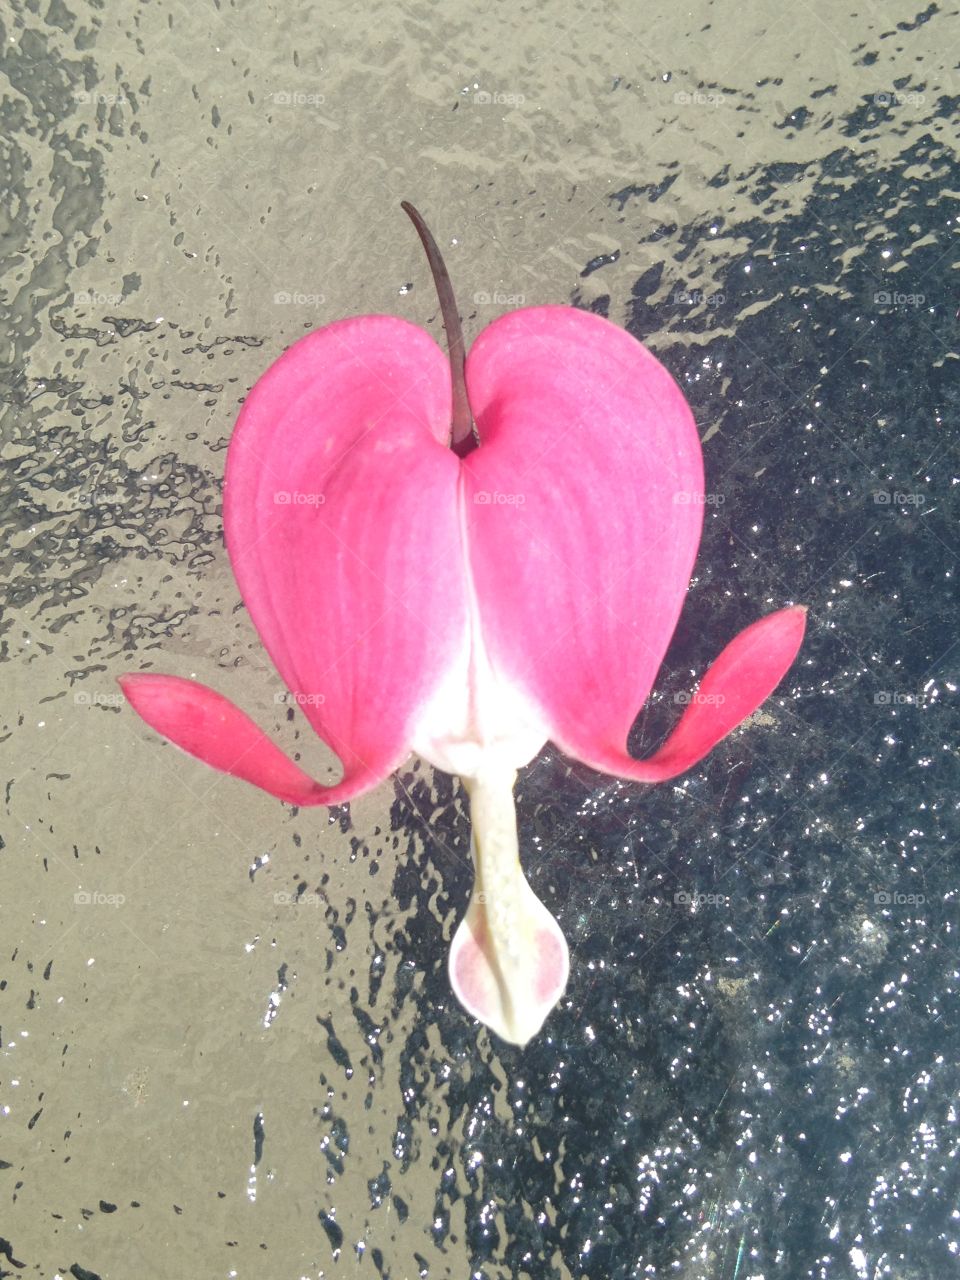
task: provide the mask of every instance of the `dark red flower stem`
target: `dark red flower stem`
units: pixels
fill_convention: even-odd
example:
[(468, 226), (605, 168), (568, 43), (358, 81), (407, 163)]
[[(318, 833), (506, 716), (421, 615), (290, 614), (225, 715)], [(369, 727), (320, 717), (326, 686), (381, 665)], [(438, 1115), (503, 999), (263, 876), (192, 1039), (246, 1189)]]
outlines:
[(452, 429), (450, 446), (460, 459), (467, 456), (480, 442), (468, 399), (465, 377), (465, 350), (461, 323), (451, 281), (442, 256), (434, 238), (417, 209), (407, 201), (402, 201), (401, 206), (413, 222), (426, 252), (440, 303), (443, 324), (446, 333), (451, 371), (452, 395)]

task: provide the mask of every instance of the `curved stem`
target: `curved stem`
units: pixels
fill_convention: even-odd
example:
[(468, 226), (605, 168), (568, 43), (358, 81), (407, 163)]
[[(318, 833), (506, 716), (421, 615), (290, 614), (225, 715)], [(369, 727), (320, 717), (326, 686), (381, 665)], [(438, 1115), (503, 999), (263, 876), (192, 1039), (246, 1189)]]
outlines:
[(446, 332), (451, 370), (452, 396), (452, 425), (451, 448), (462, 459), (480, 443), (468, 400), (465, 378), (465, 351), (461, 324), (451, 281), (442, 256), (434, 238), (417, 209), (407, 201), (402, 201), (401, 206), (413, 222), (426, 252), (439, 299), (444, 327)]

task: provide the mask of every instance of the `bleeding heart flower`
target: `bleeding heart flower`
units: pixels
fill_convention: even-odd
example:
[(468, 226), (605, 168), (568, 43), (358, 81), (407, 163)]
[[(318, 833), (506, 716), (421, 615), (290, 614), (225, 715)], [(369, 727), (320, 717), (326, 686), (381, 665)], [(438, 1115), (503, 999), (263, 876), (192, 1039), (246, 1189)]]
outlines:
[(308, 777), (237, 707), (209, 688), (175, 677), (139, 673), (120, 678), (123, 691), (142, 718), (185, 751), (294, 805), (339, 804), (371, 789), (415, 752), (439, 769), (460, 775), (470, 796), (475, 887), (449, 956), (451, 984), (466, 1009), (508, 1041), (523, 1045), (536, 1033), (568, 981), (568, 950), (559, 926), (532, 891), (521, 870), (513, 795), (516, 773), (550, 739), (569, 755), (602, 772), (645, 782), (660, 782), (693, 766), (772, 692), (797, 654), (806, 621), (803, 607), (783, 609), (749, 626), (721, 652), (664, 745), (644, 761), (626, 754), (627, 733), (650, 690), (677, 621), (699, 543), (703, 505), (702, 456), (693, 416), (672, 377), (638, 341), (601, 317), (559, 305), (522, 309), (497, 319), (482, 332), (466, 360), (452, 291), (436, 246), (415, 210), (404, 204), (425, 244), (440, 294), (450, 361), (426, 332), (396, 317), (366, 316), (335, 322), (296, 341), (257, 382), (242, 408), (229, 446), (224, 487), (225, 539), (241, 594), (271, 658), (311, 725), (343, 761), (343, 778), (329, 787)]

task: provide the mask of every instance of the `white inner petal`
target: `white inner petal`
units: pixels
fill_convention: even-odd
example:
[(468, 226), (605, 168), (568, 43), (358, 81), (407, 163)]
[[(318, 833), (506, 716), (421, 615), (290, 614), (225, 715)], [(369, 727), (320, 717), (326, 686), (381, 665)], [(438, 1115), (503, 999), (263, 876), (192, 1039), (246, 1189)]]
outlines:
[(526, 764), (537, 754), (546, 741), (547, 733), (542, 717), (522, 692), (499, 677), (492, 669), (478, 638), (478, 629), (474, 623), (471, 637), (466, 637), (461, 654), (433, 698), (422, 711), (413, 736), (412, 749), (436, 768), (466, 778), (477, 778), (491, 768), (517, 769)]
[(434, 697), (424, 708), (413, 730), (412, 749), (436, 768), (467, 778), (477, 778), (490, 769), (517, 770), (535, 757), (549, 736), (543, 716), (525, 693), (495, 670), (485, 647), (481, 624), (481, 612), (467, 552), (468, 531), (462, 477), (460, 483), (460, 547), (467, 597), (467, 625), (460, 653)]

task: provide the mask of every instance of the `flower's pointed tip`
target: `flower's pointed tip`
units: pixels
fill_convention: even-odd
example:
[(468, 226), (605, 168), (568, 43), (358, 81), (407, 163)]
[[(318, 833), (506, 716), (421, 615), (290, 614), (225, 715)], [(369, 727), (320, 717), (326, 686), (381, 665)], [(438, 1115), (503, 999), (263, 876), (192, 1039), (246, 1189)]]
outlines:
[[(536, 1035), (565, 990), (569, 972), (569, 953), (565, 937), (556, 921), (527, 885), (522, 904), (512, 903), (510, 939), (497, 941), (498, 931), (490, 913), (495, 909), (487, 894), (475, 892), (453, 940), (449, 958), (449, 976), (454, 993), (466, 1010), (506, 1042), (523, 1047)], [(520, 904), (519, 918), (514, 910)]]
[(246, 714), (219, 693), (195, 681), (179, 677), (144, 672), (124, 674), (117, 679), (129, 704), (147, 724), (182, 750), (221, 771), (248, 782), (289, 803), (303, 806), (341, 803), (375, 784), (379, 778), (359, 770), (328, 788), (313, 780), (280, 750)]
[(804, 627), (809, 613), (809, 607), (805, 604), (797, 604), (785, 608), (780, 611), (784, 616), (792, 616), (799, 626)]
[(748, 626), (730, 641), (707, 671), (695, 695), (691, 696), (682, 717), (663, 745), (651, 756), (639, 761), (629, 756), (624, 749), (608, 747), (581, 749), (560, 739), (557, 744), (593, 767), (616, 776), (654, 783), (678, 776), (703, 759), (714, 746), (739, 725), (772, 694), (796, 658), (805, 634), (808, 607), (796, 604), (767, 615)]

